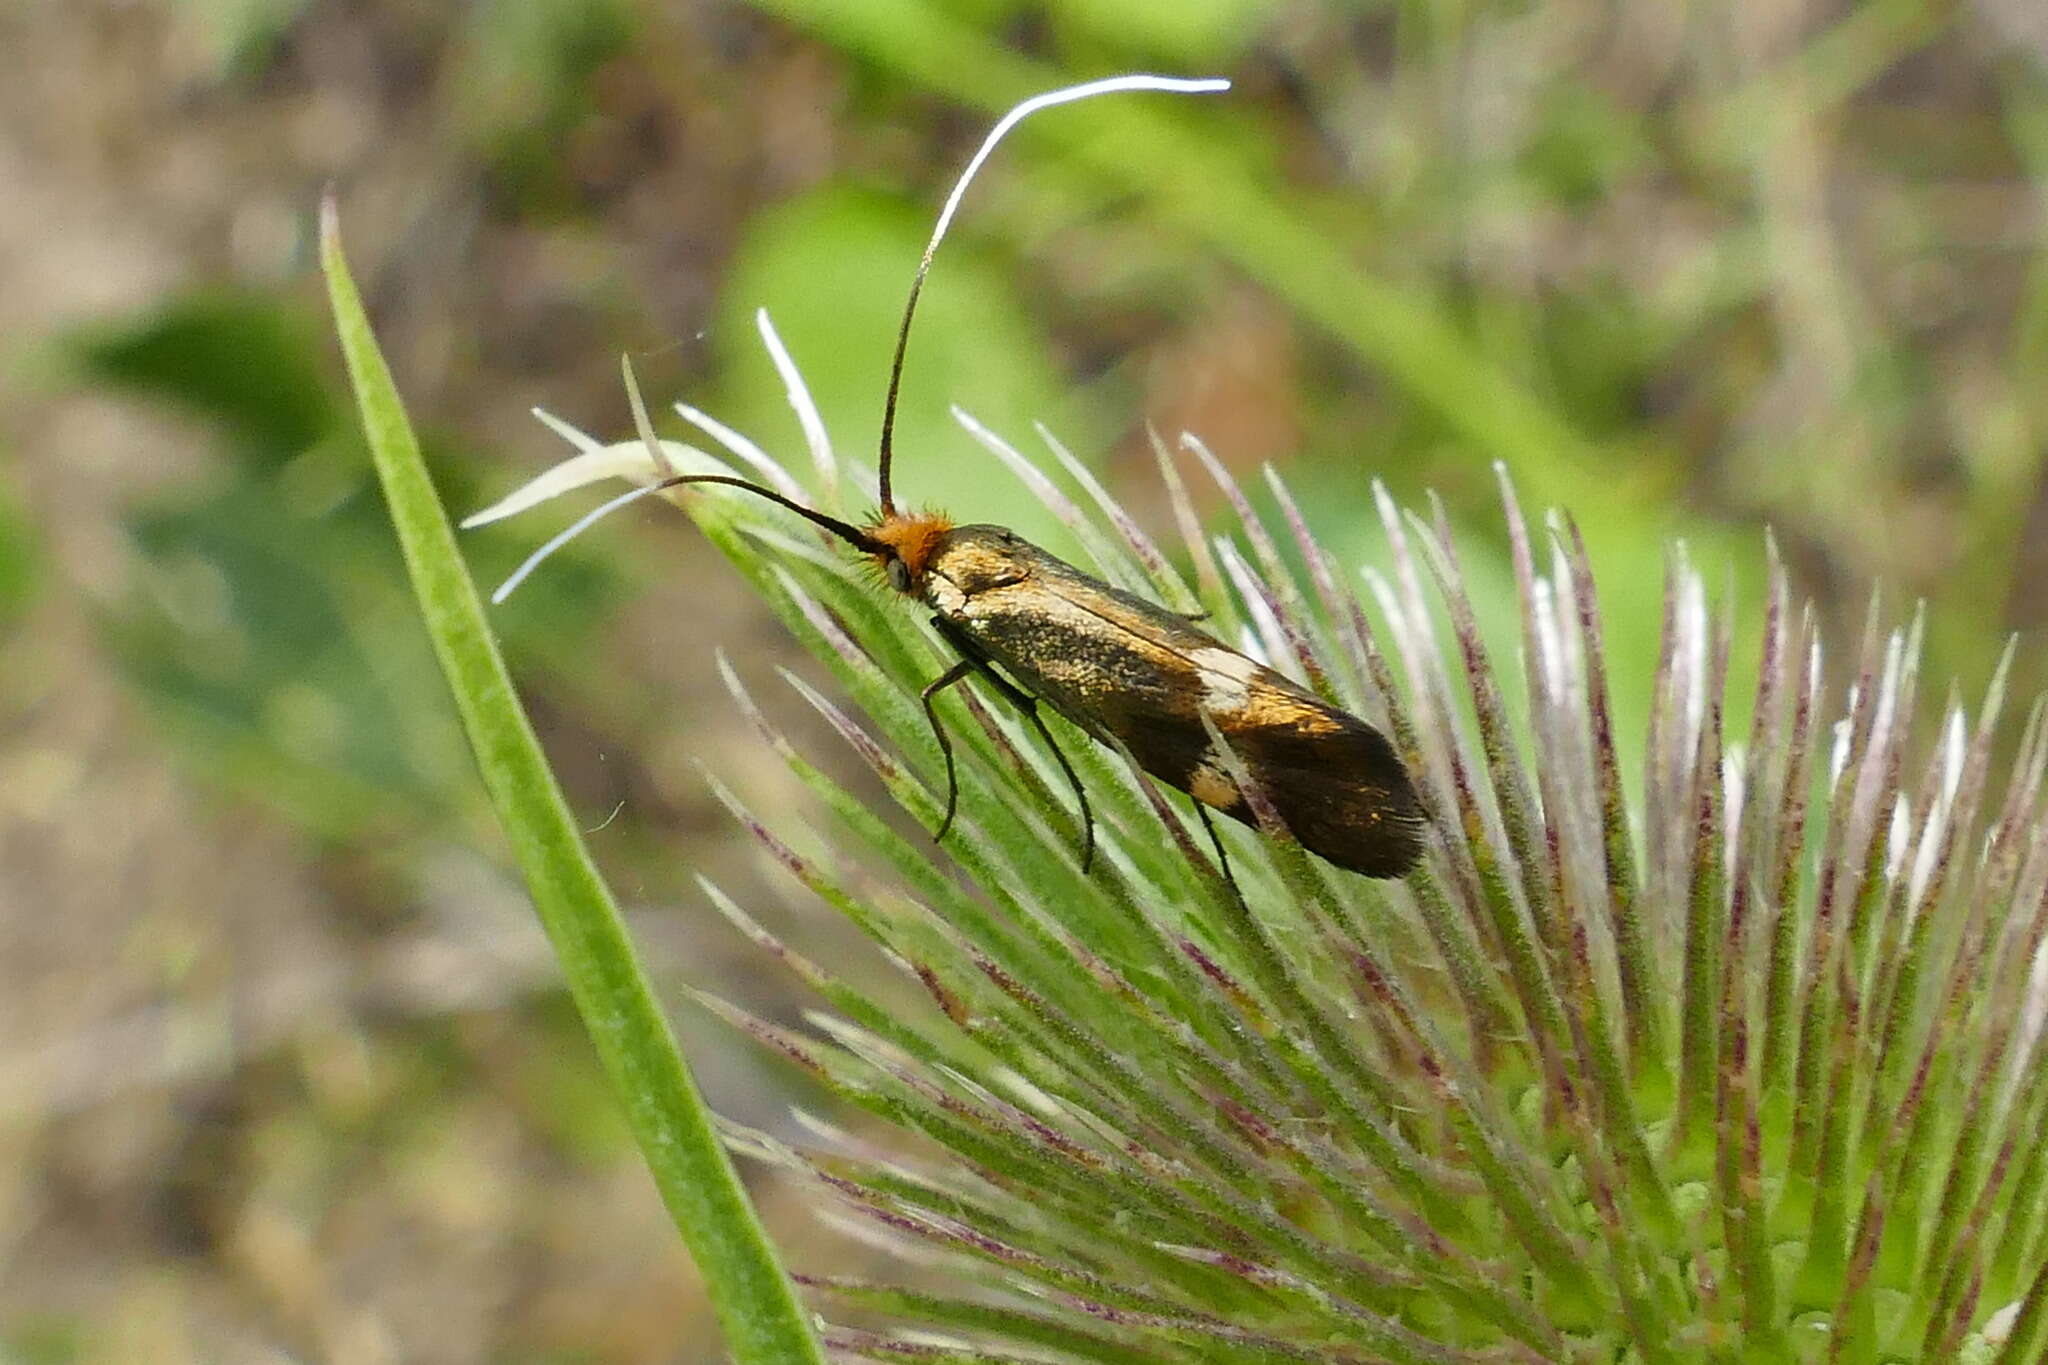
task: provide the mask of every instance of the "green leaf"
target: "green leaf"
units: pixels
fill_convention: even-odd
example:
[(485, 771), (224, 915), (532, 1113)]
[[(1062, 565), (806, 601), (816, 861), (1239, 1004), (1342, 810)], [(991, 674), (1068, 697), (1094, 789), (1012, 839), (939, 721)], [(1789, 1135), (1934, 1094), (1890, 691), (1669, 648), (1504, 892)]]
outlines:
[(322, 258), (337, 326), (370, 444), (421, 609), (472, 744), (479, 768), (587, 1027), (658, 1186), (699, 1267), (736, 1361), (746, 1365), (799, 1365), (824, 1359), (807, 1319), (712, 1126), (711, 1119), (628, 941), (620, 915), (586, 848), (513, 690), (400, 401), (343, 257), (332, 201), (323, 212)]
[(173, 403), (198, 416), (218, 422), (234, 437), (237, 454), (265, 469), (296, 456), (332, 429), (337, 419), (324, 378), (315, 365), (312, 337), (306, 318), (268, 298), (233, 292), (191, 294), (134, 323), (77, 338), (77, 355), (88, 376), (103, 383)]

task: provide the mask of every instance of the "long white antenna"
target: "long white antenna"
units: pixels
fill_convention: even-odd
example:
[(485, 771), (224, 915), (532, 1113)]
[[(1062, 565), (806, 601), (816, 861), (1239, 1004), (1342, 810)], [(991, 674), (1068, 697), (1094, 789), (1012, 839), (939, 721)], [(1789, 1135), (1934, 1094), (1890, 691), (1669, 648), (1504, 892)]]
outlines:
[(1230, 88), (1230, 81), (1223, 78), (1182, 79), (1146, 74), (1127, 74), (1049, 91), (1023, 100), (995, 124), (962, 172), (941, 211), (923, 258), (927, 265), (945, 235), (969, 185), (1003, 137), (1023, 119), (1043, 109), (1104, 94), (1143, 90), (1191, 94), (1224, 92)]
[(878, 457), (878, 480), (882, 514), (894, 514), (891, 474), (894, 422), (911, 319), (935, 253), (945, 235), (971, 181), (1005, 135), (1023, 119), (1043, 109), (1104, 94), (1135, 91), (1199, 94), (1227, 91), (1231, 82), (1221, 78), (1182, 79), (1146, 74), (1126, 74), (1044, 92), (1020, 102), (997, 122), (958, 178), (943, 207), (915, 275), (900, 327), (890, 373)]

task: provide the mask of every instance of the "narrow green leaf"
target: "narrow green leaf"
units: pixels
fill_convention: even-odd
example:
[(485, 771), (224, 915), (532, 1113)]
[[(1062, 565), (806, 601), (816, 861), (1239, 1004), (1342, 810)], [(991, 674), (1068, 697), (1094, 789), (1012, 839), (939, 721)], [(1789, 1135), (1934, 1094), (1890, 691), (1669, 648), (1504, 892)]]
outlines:
[(631, 948), (616, 906), (592, 862), (511, 685), (402, 406), (343, 257), (334, 204), (323, 206), (322, 260), (337, 328), (371, 448), (422, 611), (470, 738), (483, 780), (505, 829), (572, 993), (668, 1207), (695, 1259), (736, 1361), (746, 1365), (822, 1365), (823, 1356), (809, 1321), (712, 1126), (711, 1119)]

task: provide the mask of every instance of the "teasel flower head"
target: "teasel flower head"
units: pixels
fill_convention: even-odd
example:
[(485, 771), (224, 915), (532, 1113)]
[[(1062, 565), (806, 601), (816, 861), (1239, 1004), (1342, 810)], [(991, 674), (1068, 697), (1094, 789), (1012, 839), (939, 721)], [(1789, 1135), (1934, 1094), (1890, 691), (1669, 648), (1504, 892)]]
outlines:
[[(1620, 735), (1594, 566), (1567, 512), (1531, 518), (1499, 472), (1516, 626), (1489, 638), (1441, 505), (1406, 511), (1376, 484), (1369, 503), (1305, 512), (1273, 469), (1261, 471), (1272, 521), (1195, 437), (1157, 454), (1184, 543), (1165, 549), (1045, 430), (1030, 455), (960, 413), (965, 432), (1069, 528), (1088, 572), (1182, 612), (1392, 736), (1427, 807), (1427, 852), (1406, 879), (1372, 882), (1309, 857), (1280, 828), (1223, 830), (1227, 877), (1187, 805), (1116, 752), (1052, 721), (1095, 805), (1098, 852), (1084, 873), (1074, 805), (1048, 749), (1011, 709), (956, 688), (938, 704), (960, 763), (959, 818), (935, 846), (946, 778), (917, 694), (954, 660), (854, 557), (779, 508), (717, 488), (666, 489), (837, 681), (830, 693), (785, 673), (899, 809), (843, 784), (779, 730), (754, 678), (720, 661), (737, 710), (829, 814), (824, 828), (794, 828), (717, 787), (739, 824), (813, 896), (871, 937), (904, 978), (884, 981), (808, 959), (708, 881), (706, 900), (818, 998), (802, 1028), (771, 1023), (707, 992), (699, 1000), (834, 1097), (838, 1110), (774, 1134), (729, 1124), (730, 1145), (813, 1189), (820, 1220), (882, 1246), (891, 1275), (803, 1278), (840, 1359), (919, 1362), (2038, 1361), (2048, 1354), (2048, 1075), (2036, 969), (2048, 923), (2047, 739), (2041, 705), (2013, 706), (2000, 671), (1984, 696), (1929, 703), (1918, 620), (1827, 642), (1773, 552), (1761, 602), (1718, 601), (1680, 548), (1671, 552), (1645, 735)], [(677, 472), (733, 472), (830, 511), (861, 493), (764, 315), (760, 323), (807, 438), (807, 479), (699, 411), (678, 409), (722, 455), (652, 435), (608, 446), (547, 418), (579, 453), (473, 523), (615, 475), (649, 486)], [(1313, 524), (1375, 518), (1388, 569), (1360, 574), (1321, 548)], [(1188, 487), (1198, 479), (1219, 489), (1231, 524), (1204, 535)]]

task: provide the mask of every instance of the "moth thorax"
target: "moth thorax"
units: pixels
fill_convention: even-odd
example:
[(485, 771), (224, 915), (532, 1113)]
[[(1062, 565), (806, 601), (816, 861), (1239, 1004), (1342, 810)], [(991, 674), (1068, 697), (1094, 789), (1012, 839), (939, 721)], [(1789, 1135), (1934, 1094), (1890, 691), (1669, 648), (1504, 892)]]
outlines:
[(927, 570), (940, 542), (954, 527), (949, 518), (934, 512), (891, 513), (866, 529), (867, 536), (888, 548), (875, 556), (893, 587), (900, 591), (913, 594), (921, 592)]

